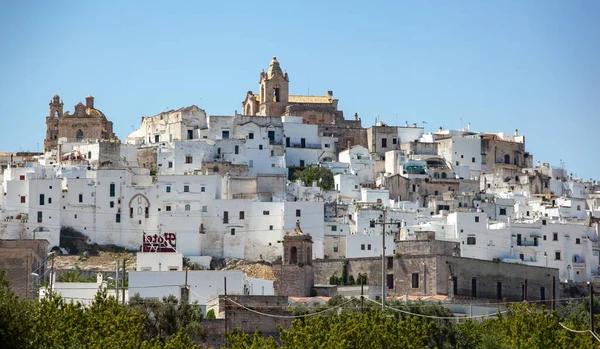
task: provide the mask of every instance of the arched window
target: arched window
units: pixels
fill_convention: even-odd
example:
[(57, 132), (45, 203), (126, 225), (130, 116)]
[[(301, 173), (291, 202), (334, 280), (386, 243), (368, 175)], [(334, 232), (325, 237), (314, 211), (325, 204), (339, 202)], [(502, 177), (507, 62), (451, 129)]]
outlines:
[(439, 178), (440, 174), (439, 176), (439, 173), (435, 172), (433, 176), (435, 178)]
[(59, 111), (57, 110), (55, 110), (55, 114), (54, 112), (55, 117), (59, 117)]
[(297, 247), (293, 246), (292, 246), (290, 250), (290, 264), (297, 264), (297, 260), (298, 258), (297, 253), (298, 255)]
[(306, 257), (306, 264), (311, 264), (311, 251), (310, 246), (307, 250)]
[(186, 204), (185, 207), (185, 211), (190, 211), (191, 207), (190, 204)]
[(79, 141), (83, 140), (84, 136), (83, 130), (79, 129), (76, 134), (76, 138), (78, 142)]
[(506, 164), (510, 164), (510, 156), (509, 154), (505, 154), (504, 157), (504, 163)]
[(446, 172), (442, 172), (441, 174), (441, 178), (447, 178), (447, 173)]

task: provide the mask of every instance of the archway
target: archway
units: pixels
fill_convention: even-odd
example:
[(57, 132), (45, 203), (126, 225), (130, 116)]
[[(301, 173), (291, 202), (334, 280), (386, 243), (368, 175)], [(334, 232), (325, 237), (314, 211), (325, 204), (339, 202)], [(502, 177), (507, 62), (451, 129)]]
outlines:
[(297, 260), (298, 256), (297, 255), (298, 253), (297, 248), (296, 246), (292, 246), (290, 249), (290, 264), (297, 264)]

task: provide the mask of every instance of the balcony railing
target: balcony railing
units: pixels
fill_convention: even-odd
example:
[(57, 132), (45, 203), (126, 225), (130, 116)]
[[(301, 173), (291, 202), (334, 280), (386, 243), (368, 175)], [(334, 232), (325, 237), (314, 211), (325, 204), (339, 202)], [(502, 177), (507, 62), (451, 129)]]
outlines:
[(316, 149), (321, 149), (321, 144), (309, 144), (311, 143), (300, 144), (292, 143), (288, 146), (291, 148), (297, 148)]

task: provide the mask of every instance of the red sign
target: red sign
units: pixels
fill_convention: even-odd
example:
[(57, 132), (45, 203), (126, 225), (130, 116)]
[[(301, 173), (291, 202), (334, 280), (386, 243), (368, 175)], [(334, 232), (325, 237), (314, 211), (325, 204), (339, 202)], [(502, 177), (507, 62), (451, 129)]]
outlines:
[(176, 252), (176, 233), (162, 233), (162, 235), (157, 234), (149, 235), (144, 232), (143, 235), (143, 243), (142, 252)]

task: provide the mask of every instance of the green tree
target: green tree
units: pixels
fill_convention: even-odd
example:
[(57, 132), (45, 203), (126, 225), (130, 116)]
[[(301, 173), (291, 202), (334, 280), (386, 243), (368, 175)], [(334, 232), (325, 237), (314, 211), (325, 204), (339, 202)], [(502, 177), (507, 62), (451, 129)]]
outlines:
[(320, 188), (324, 190), (329, 190), (333, 189), (334, 185), (334, 180), (333, 173), (328, 169), (324, 167), (318, 166), (313, 166), (309, 165), (300, 170), (296, 170), (294, 174), (294, 179), (300, 179), (308, 186), (312, 185), (313, 181), (317, 181)]

